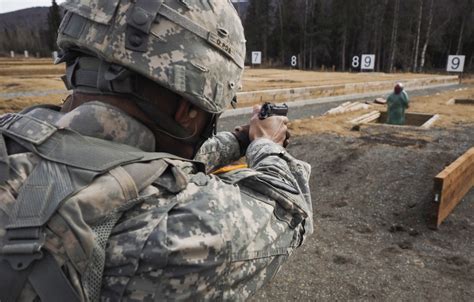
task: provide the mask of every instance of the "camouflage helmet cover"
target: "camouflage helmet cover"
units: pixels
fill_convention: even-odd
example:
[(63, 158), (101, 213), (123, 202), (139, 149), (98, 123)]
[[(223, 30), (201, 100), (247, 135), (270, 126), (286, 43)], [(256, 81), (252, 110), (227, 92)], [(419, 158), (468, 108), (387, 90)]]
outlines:
[(62, 5), (67, 11), (59, 30), (58, 44), (63, 50), (74, 49), (84, 50), (108, 62), (120, 65), (150, 79), (184, 97), (207, 112), (220, 113), (228, 106), (239, 88), (244, 65), (245, 51), (245, 40), (241, 21), (230, 0), (133, 0), (68, 0)]

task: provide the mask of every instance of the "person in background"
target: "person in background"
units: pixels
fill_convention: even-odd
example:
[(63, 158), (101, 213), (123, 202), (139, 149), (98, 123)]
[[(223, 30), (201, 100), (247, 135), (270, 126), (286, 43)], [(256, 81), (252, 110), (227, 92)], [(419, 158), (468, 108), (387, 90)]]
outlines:
[(402, 83), (397, 83), (394, 88), (394, 92), (388, 97), (387, 102), (387, 124), (398, 125), (405, 125), (405, 111), (409, 106), (409, 99), (408, 94), (404, 91), (404, 87)]

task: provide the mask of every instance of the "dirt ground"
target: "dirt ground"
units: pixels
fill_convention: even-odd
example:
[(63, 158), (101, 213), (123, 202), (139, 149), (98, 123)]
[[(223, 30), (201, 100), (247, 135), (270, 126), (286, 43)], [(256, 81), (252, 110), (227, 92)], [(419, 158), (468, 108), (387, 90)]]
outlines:
[(437, 207), (433, 202), (433, 177), (445, 167), (474, 145), (474, 124), (470, 123), (449, 129), (436, 128), (424, 131), (421, 139), (415, 130), (409, 137), (393, 132), (393, 128), (365, 128), (357, 137), (325, 133), (311, 134), (295, 138), (289, 151), (296, 157), (311, 163), (313, 169), (311, 181), (315, 224), (315, 232), (282, 269), (274, 280), (255, 297), (254, 301), (471, 301), (474, 296), (474, 192), (472, 191), (441, 226), (439, 230), (432, 228)]

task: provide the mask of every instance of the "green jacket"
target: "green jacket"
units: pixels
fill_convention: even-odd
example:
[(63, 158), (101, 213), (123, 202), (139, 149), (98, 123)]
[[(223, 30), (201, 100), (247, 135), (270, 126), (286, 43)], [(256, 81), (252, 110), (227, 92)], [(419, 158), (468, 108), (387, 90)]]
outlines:
[(387, 100), (387, 124), (400, 125), (405, 125), (405, 109), (408, 108), (409, 100), (408, 95), (404, 91), (399, 94), (392, 93)]

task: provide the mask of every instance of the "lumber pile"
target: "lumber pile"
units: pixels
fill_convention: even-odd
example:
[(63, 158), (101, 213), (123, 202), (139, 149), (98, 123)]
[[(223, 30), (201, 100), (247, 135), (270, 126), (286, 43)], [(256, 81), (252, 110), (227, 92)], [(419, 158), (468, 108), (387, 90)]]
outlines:
[(366, 114), (351, 120), (350, 123), (354, 125), (368, 123), (376, 121), (380, 118), (381, 114), (381, 112), (377, 111), (373, 111), (371, 112)]
[(333, 115), (362, 110), (368, 110), (370, 106), (366, 104), (358, 102), (346, 102), (339, 106), (331, 109), (324, 114), (325, 115)]
[(474, 185), (474, 146), (435, 177), (434, 183), (435, 185), (435, 201), (439, 203), (437, 222), (438, 227), (448, 216), (461, 201), (467, 193), (471, 190)]

